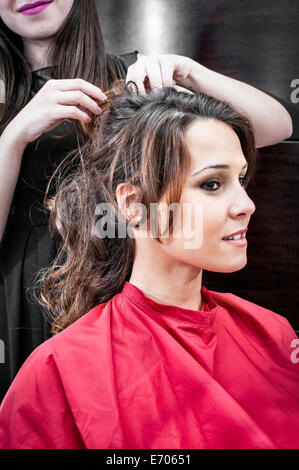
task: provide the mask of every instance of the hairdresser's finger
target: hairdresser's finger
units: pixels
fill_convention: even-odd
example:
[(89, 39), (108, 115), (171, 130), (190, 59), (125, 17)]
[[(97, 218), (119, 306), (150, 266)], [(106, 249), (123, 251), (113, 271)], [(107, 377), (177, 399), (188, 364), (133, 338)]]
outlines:
[(190, 90), (180, 86), (176, 85), (174, 85), (173, 88), (180, 92), (184, 92), (186, 93), (193, 94), (195, 93)]
[(56, 119), (74, 119), (82, 121), (88, 123), (92, 120), (91, 119), (87, 113), (80, 109), (75, 106), (69, 106), (57, 105), (57, 107), (55, 107), (55, 115)]
[(131, 65), (128, 69), (126, 80), (126, 82), (133, 81), (136, 85), (140, 93), (145, 93), (145, 84), (147, 85), (146, 88), (148, 88), (148, 82), (150, 89), (158, 88), (162, 88), (161, 71), (160, 66), (158, 61), (156, 57), (147, 57), (139, 54), (137, 62)]
[(90, 98), (89, 96), (78, 90), (72, 91), (66, 91), (62, 93), (57, 94), (58, 104), (70, 105), (74, 105), (78, 106), (79, 105), (83, 108), (92, 112), (97, 115), (102, 114), (102, 111), (95, 101)]
[(174, 66), (173, 61), (168, 60), (165, 56), (158, 56), (158, 58), (160, 65), (162, 81), (164, 87), (171, 87), (175, 85), (175, 80), (173, 79), (174, 71)]
[(148, 77), (150, 84), (150, 88), (153, 89), (158, 88), (162, 88), (163, 86), (161, 69), (160, 64), (157, 58), (155, 57), (147, 57), (144, 61), (145, 65), (146, 75)]
[(96, 86), (91, 83), (79, 78), (74, 79), (62, 79), (56, 80), (54, 79), (47, 81), (43, 88), (44, 90), (53, 89), (62, 91), (66, 91), (79, 90), (101, 101), (106, 100), (107, 97), (100, 88)]
[[(146, 93), (143, 80), (138, 79), (135, 75), (135, 77), (134, 79), (128, 78), (130, 79), (126, 79), (126, 83), (129, 89), (134, 92), (136, 91), (136, 86), (139, 93), (144, 94)], [(134, 83), (129, 83), (132, 82)]]
[[(140, 73), (140, 71), (135, 68), (131, 68), (136, 65), (134, 64), (130, 66), (129, 65), (126, 77), (126, 84), (127, 84), (129, 89), (130, 89), (135, 92), (135, 84), (138, 89), (139, 93), (143, 94), (147, 93), (145, 92), (144, 81), (144, 73)], [(129, 82), (133, 82), (134, 84), (134, 85), (129, 83)]]

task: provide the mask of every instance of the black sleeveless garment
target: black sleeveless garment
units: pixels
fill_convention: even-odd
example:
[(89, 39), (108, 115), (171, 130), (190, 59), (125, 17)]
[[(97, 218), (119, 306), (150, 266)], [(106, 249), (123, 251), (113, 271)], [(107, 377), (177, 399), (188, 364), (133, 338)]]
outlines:
[[(19, 176), (5, 231), (0, 248), (0, 402), (22, 364), (36, 347), (51, 336), (49, 323), (41, 307), (34, 299), (32, 292), (34, 281), (39, 270), (50, 265), (56, 254), (56, 246), (50, 235), (48, 224), (48, 214), (43, 205), (43, 200), (49, 180), (54, 171), (69, 152), (77, 148), (79, 140), (74, 126), (69, 134), (70, 125), (67, 121), (41, 136), (35, 141), (27, 145), (23, 157)], [(137, 51), (117, 56), (107, 55), (118, 79), (126, 78), (127, 68), (137, 60)], [(32, 72), (32, 78), (31, 99), (47, 81), (53, 77), (53, 67), (48, 67)], [(108, 80), (110, 85), (113, 79), (109, 73)], [(60, 139), (52, 136), (64, 136)]]

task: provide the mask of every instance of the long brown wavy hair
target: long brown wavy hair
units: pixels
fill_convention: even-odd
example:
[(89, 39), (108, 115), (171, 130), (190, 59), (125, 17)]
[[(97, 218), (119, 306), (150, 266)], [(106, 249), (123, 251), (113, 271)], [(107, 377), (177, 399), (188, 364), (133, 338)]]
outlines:
[[(106, 56), (100, 24), (94, 0), (74, 0), (74, 3), (63, 25), (56, 34), (54, 47), (49, 51), (47, 63), (55, 65), (54, 74), (54, 79), (81, 78), (98, 86), (103, 90), (107, 90), (108, 84), (108, 71), (115, 80), (115, 74), (109, 60)], [(8, 124), (29, 101), (30, 91), (32, 80), (30, 65), (24, 55), (22, 38), (9, 29), (0, 18), (0, 79), (4, 81), (5, 97), (5, 103), (0, 106), (0, 136)]]
[[(239, 114), (226, 104), (200, 93), (193, 94), (177, 91), (173, 88), (165, 88), (142, 95), (129, 90), (123, 83), (111, 91), (107, 108), (101, 117), (96, 118), (90, 140), (81, 151), (80, 164), (75, 173), (63, 181), (57, 194), (50, 202), (52, 234), (59, 237), (60, 250), (51, 268), (41, 273), (40, 301), (51, 314), (53, 335), (62, 330), (98, 304), (106, 302), (121, 290), (125, 281), (129, 279), (134, 261), (135, 243), (132, 237), (113, 237), (100, 238), (96, 229), (100, 219), (97, 210), (100, 203), (110, 203), (117, 222), (119, 216), (116, 198), (116, 188), (121, 183), (131, 183), (140, 189), (140, 201), (148, 211), (150, 203), (158, 203), (164, 196), (168, 204), (179, 202), (184, 182), (190, 167), (190, 158), (184, 137), (187, 128), (194, 120), (215, 119), (228, 124), (238, 135), (248, 166), (248, 178), (252, 177), (256, 162), (256, 153), (254, 137), (250, 121), (244, 116)], [(113, 221), (108, 218), (105, 223), (113, 225)]]

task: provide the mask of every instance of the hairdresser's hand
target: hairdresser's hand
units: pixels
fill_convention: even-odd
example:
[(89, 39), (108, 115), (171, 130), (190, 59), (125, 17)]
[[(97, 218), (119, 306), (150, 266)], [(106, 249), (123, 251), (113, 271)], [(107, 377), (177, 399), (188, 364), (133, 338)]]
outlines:
[(134, 82), (137, 86), (140, 93), (145, 93), (145, 90), (170, 86), (179, 85), (184, 86), (184, 82), (190, 75), (195, 63), (191, 58), (172, 54), (147, 56), (138, 53), (138, 60), (128, 68), (128, 72), (126, 78), (126, 84), (130, 81)]
[(81, 79), (62, 79), (60, 80), (49, 80), (39, 91), (34, 97), (17, 115), (6, 128), (16, 141), (26, 146), (30, 142), (36, 140), (40, 135), (54, 128), (67, 119), (74, 119), (86, 123), (90, 122), (89, 112), (98, 115), (102, 112), (95, 100), (100, 101), (106, 100), (106, 96), (99, 88), (92, 84)]

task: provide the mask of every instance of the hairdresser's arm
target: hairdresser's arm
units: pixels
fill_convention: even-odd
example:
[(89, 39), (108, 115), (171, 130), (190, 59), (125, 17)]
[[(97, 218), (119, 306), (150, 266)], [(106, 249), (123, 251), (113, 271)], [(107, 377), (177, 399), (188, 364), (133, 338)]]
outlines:
[(243, 82), (228, 77), (207, 68), (187, 57), (176, 55), (167, 55), (145, 56), (139, 54), (137, 62), (131, 66), (130, 74), (132, 78), (132, 67), (135, 76), (138, 80), (138, 88), (142, 88), (142, 73), (147, 76), (152, 88), (156, 87), (178, 85), (182, 87), (196, 91), (200, 91), (217, 99), (225, 101), (238, 111), (247, 115), (253, 124), (257, 148), (275, 144), (290, 137), (292, 133), (292, 120), (286, 109), (277, 101), (265, 93)]
[(191, 59), (191, 65), (189, 75), (177, 84), (181, 86), (201, 91), (218, 99), (228, 102), (233, 108), (242, 113), (246, 113), (253, 125), (257, 147), (261, 147), (278, 143), (290, 137), (293, 131), (291, 117), (285, 108), (277, 101), (265, 93), (248, 84), (231, 78), (206, 68)]

